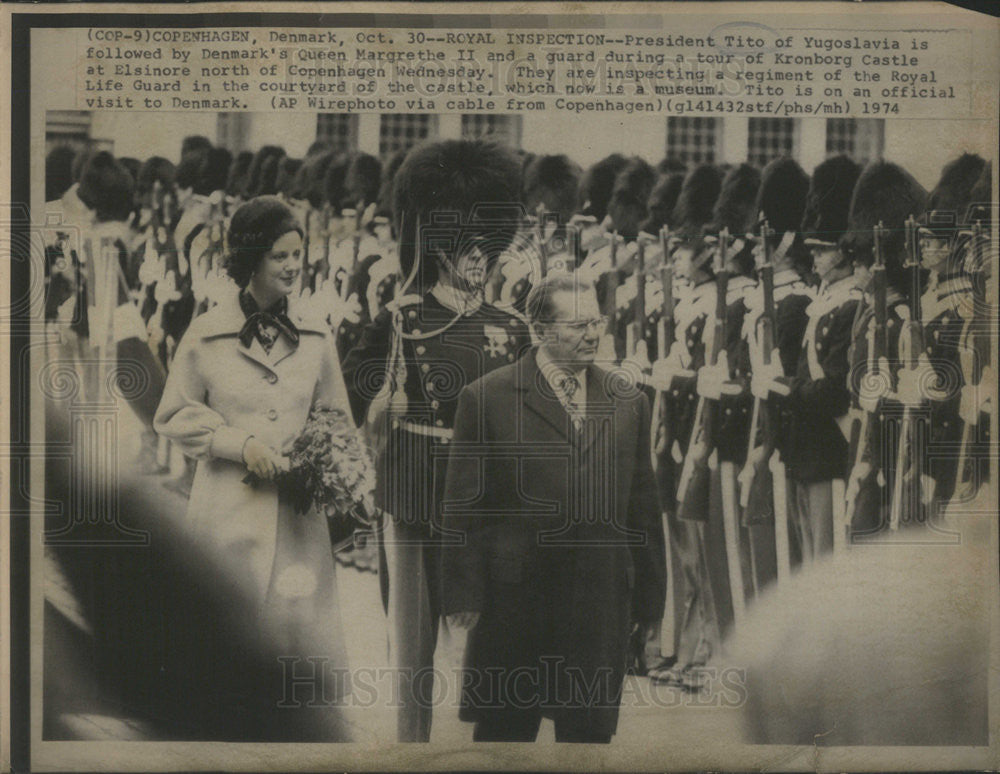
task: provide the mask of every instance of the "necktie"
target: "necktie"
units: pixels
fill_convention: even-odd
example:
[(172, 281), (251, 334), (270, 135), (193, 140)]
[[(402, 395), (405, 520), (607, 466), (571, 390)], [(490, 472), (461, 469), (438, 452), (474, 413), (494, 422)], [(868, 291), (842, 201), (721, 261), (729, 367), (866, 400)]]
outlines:
[(583, 419), (581, 410), (576, 401), (576, 395), (580, 386), (578, 379), (572, 375), (566, 375), (562, 380), (560, 385), (564, 396), (564, 405), (571, 417), (576, 430), (581, 430)]

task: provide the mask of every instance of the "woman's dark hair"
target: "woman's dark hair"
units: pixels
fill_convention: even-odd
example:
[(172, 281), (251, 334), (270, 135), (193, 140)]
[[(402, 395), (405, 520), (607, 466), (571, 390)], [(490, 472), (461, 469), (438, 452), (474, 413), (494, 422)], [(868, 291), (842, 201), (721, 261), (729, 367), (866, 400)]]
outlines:
[(72, 148), (65, 146), (57, 146), (47, 155), (45, 172), (46, 178), (46, 191), (45, 198), (46, 202), (54, 201), (61, 198), (73, 183), (72, 167), (75, 154)]
[(276, 197), (263, 195), (240, 206), (231, 219), (228, 235), (229, 252), (226, 263), (227, 273), (240, 288), (245, 288), (262, 260), (272, 248), (276, 241), (287, 233), (295, 232), (303, 236), (303, 230), (289, 207)]
[(107, 151), (101, 151), (90, 158), (82, 174), (78, 193), (81, 200), (90, 209), (94, 211), (96, 220), (102, 222), (127, 220), (133, 208), (134, 181), (128, 170)]

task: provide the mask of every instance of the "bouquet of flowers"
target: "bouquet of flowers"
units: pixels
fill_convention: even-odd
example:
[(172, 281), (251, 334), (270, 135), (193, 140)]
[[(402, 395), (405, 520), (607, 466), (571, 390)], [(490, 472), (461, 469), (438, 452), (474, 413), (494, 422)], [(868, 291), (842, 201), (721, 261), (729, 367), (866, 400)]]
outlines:
[[(351, 517), (365, 526), (372, 526), (377, 520), (377, 510), (374, 504), (374, 457), (351, 420), (341, 409), (314, 408), (310, 413), (301, 435), (297, 438), (289, 455), (288, 469), (279, 473), (277, 482), (282, 493), (289, 497), (300, 512), (314, 506), (332, 520)], [(251, 474), (244, 480), (254, 484), (255, 475)]]

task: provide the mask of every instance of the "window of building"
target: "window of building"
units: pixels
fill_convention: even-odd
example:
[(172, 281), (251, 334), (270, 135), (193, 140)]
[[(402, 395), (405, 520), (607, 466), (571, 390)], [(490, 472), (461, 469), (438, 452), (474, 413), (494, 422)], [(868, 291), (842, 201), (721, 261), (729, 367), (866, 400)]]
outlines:
[(227, 149), (235, 154), (246, 149), (248, 140), (251, 115), (246, 113), (227, 112), (229, 113), (219, 113), (217, 119), (217, 145)]
[(798, 135), (798, 123), (796, 119), (786, 118), (757, 117), (748, 119), (748, 162), (762, 167), (775, 158), (786, 156), (796, 157), (797, 153)]
[(381, 116), (380, 129), (379, 154), (384, 157), (400, 150), (405, 150), (419, 143), (436, 135), (437, 128), (436, 121), (437, 116), (425, 114), (385, 114)]
[(881, 156), (884, 148), (884, 119), (830, 118), (826, 123), (826, 155), (845, 154), (862, 164)]
[(710, 163), (715, 161), (718, 148), (721, 123), (720, 119), (704, 117), (684, 117), (672, 116), (667, 118), (666, 156), (690, 164), (705, 162)]
[(69, 146), (75, 150), (90, 147), (91, 119), (90, 111), (54, 110), (46, 113), (46, 153), (58, 146)]
[(332, 149), (339, 152), (351, 151), (357, 148), (358, 142), (358, 116), (354, 114), (320, 113), (317, 117), (317, 125), (316, 140), (324, 142)]
[(463, 139), (473, 139), (483, 137), (490, 137), (499, 142), (514, 148), (520, 147), (521, 140), (522, 120), (521, 115), (493, 114), (468, 114), (461, 117), (461, 135)]

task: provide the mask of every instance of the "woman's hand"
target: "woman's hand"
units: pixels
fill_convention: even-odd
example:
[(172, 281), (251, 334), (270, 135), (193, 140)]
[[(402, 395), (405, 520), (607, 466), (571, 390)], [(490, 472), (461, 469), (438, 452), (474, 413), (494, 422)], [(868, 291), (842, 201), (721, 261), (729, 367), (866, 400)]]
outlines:
[(278, 471), (286, 469), (286, 465), (283, 458), (270, 447), (251, 436), (246, 442), (243, 448), (243, 458), (248, 470), (262, 480), (272, 480)]

